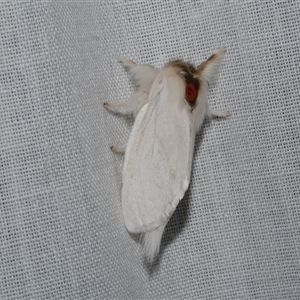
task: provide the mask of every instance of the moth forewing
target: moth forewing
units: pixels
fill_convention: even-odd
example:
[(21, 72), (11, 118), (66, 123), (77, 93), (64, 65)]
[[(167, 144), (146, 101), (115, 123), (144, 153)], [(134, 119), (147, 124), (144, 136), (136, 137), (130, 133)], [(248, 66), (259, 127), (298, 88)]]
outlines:
[[(182, 103), (182, 79), (174, 72), (167, 71), (163, 70), (153, 84), (153, 87), (150, 92), (149, 101), (147, 105), (141, 109), (130, 135), (126, 152), (123, 173), (122, 200), (122, 207), (126, 226), (129, 231), (134, 232), (145, 232), (153, 230), (170, 217), (187, 187), (186, 180), (186, 169), (188, 158), (188, 145), (190, 141), (190, 120), (181, 121), (182, 114), (178, 114), (186, 109)], [(175, 81), (176, 85), (172, 86)], [(143, 199), (143, 201), (136, 200)]]

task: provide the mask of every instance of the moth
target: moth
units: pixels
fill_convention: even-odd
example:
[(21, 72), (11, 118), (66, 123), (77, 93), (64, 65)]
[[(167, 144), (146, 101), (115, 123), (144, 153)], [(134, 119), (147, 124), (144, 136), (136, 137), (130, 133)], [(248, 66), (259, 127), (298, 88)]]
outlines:
[(180, 60), (171, 61), (161, 70), (149, 65), (140, 65), (123, 57), (118, 59), (127, 69), (137, 85), (137, 90), (127, 101), (120, 103), (104, 103), (105, 108), (114, 112), (126, 114), (133, 114), (136, 118), (127, 144), (119, 146), (111, 146), (112, 151), (116, 153), (125, 153), (123, 169), (121, 199), (122, 210), (126, 228), (130, 233), (140, 234), (147, 261), (152, 263), (159, 252), (162, 236), (166, 225), (189, 186), (195, 138), (206, 116), (228, 117), (231, 113), (217, 111), (209, 109), (207, 99), (208, 85), (221, 62), (226, 49), (222, 47), (197, 67)]

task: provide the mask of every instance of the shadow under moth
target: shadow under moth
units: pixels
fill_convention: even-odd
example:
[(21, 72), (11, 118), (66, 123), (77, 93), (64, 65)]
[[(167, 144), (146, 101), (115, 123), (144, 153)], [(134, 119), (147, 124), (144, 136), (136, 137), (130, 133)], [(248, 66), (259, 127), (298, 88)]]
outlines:
[(118, 59), (127, 68), (137, 85), (137, 90), (126, 102), (118, 103), (104, 103), (105, 108), (111, 111), (126, 114), (133, 114), (136, 118), (127, 144), (119, 146), (111, 146), (112, 151), (118, 153), (125, 153), (123, 170), (121, 200), (123, 216), (127, 230), (134, 234), (140, 234), (146, 258), (151, 264), (159, 251), (162, 235), (166, 225), (189, 186), (195, 138), (203, 122), (205, 116), (227, 117), (231, 113), (210, 110), (208, 105), (207, 98), (208, 85), (221, 62), (226, 49), (222, 47), (197, 67), (180, 60), (171, 61), (161, 70), (148, 65), (139, 65), (123, 57)]

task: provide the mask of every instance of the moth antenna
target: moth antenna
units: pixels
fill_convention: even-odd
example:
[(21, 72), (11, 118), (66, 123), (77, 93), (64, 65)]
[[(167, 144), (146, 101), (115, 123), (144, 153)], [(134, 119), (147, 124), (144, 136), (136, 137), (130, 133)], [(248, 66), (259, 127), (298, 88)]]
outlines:
[(215, 53), (211, 55), (208, 59), (200, 64), (197, 68), (197, 74), (208, 81), (208, 82), (211, 81), (212, 78), (217, 69), (221, 62), (226, 51), (227, 50), (225, 46), (222, 47)]

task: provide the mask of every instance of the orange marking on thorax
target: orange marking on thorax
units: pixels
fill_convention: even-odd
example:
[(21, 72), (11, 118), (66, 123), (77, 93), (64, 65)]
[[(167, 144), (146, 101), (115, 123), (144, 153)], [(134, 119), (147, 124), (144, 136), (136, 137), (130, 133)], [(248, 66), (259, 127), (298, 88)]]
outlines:
[(194, 84), (190, 82), (187, 82), (185, 92), (185, 96), (187, 101), (190, 102), (194, 102), (196, 100), (198, 93), (198, 87)]

